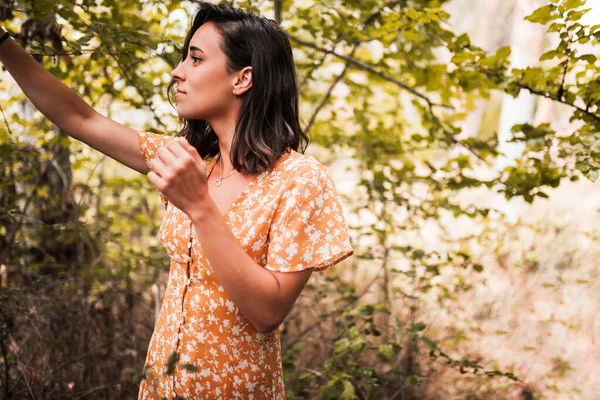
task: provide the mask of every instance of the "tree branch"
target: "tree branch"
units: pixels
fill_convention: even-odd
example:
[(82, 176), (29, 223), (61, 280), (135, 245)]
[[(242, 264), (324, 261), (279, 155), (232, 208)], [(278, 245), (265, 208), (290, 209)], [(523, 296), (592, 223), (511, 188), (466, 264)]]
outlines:
[(28, 209), (35, 194), (37, 194), (37, 189), (41, 183), (43, 178), (46, 173), (47, 167), (47, 162), (42, 164), (40, 169), (40, 173), (32, 191), (31, 191), (27, 197), (19, 220), (17, 224), (7, 236), (9, 238), (7, 241), (7, 245), (3, 252), (0, 253), (0, 264), (4, 264), (8, 258), (11, 248), (14, 243), (17, 233), (20, 229), (23, 223)]
[(11, 129), (6, 118), (3, 107), (0, 104), (0, 111), (2, 115), (2, 116), (7, 128), (7, 130), (10, 136), (13, 136), (12, 130)]
[(18, 352), (19, 348), (17, 343), (13, 336), (9, 332), (10, 347), (11, 347), (16, 359), (16, 363), (17, 369), (22, 375), (27, 387), (29, 394), (33, 400), (35, 400), (38, 398), (34, 395), (32, 387), (26, 375), (21, 362)]
[(571, 107), (576, 109), (599, 122), (600, 122), (600, 115), (590, 112), (587, 108), (585, 109), (576, 105), (563, 100), (546, 92), (532, 88), (522, 83), (518, 83), (516, 84), (519, 88), (527, 90), (531, 93), (553, 100)]
[[(336, 78), (332, 83), (321, 101), (312, 114), (306, 127), (307, 132), (311, 128), (315, 121), (317, 116), (322, 109), (327, 103), (335, 86), (342, 80), (346, 73), (350, 65), (348, 62), (347, 62), (343, 70)], [(358, 46), (354, 46), (349, 56), (352, 57), (356, 50)]]
[[(310, 130), (318, 114), (327, 103), (335, 86), (342, 80), (351, 64), (349, 61), (346, 61), (345, 67), (338, 77), (332, 83), (318, 106), (313, 113), (305, 130)], [(395, 0), (389, 2), (367, 17), (361, 24), (363, 28), (373, 23), (381, 14), (384, 7), (392, 8), (406, 0)], [(320, 61), (317, 65), (313, 66), (311, 70), (303, 77), (302, 86), (314, 70), (323, 64), (329, 53), (324, 53)], [(352, 58), (360, 44), (360, 42), (353, 42), (353, 47), (348, 57)], [(334, 46), (334, 50), (338, 44), (347, 39), (347, 34), (338, 37)]]
[(282, 17), (282, 0), (274, 0), (274, 14), (275, 20), (278, 25), (281, 25)]
[(324, 49), (314, 44), (298, 38), (292, 35), (288, 35), (291, 40), (299, 44), (313, 49), (323, 53), (330, 54), (336, 57), (344, 60), (349, 64), (371, 73), (389, 82), (393, 83), (426, 102), (430, 108), (435, 107), (441, 107), (449, 109), (453, 109), (452, 106), (432, 102), (428, 97), (406, 84), (376, 69), (372, 66), (366, 63), (348, 56), (338, 53), (333, 50)]

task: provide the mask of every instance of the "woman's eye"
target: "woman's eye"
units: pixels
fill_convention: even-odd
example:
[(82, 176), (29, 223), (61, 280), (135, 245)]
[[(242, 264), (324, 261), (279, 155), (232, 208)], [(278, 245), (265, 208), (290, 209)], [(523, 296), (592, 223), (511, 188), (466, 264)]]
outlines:
[(203, 60), (197, 57), (191, 56), (189, 57), (192, 59), (193, 63), (196, 63), (196, 61), (201, 61)]

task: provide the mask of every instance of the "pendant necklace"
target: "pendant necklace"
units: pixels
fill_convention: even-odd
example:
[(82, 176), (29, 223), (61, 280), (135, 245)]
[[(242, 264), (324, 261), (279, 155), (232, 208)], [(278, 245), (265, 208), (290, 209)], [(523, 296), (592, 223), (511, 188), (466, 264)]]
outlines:
[(219, 154), (220, 168), (220, 176), (214, 183), (216, 187), (220, 187), (222, 183), (223, 179), (227, 178), (233, 175), (239, 171), (235, 171), (229, 174), (224, 177), (222, 174), (223, 168), (223, 164), (220, 152)]

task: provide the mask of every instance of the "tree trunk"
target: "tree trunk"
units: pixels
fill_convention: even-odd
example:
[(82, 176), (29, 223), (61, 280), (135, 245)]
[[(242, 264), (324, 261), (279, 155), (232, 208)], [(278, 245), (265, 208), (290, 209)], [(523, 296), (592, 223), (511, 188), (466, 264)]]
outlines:
[[(543, 52), (546, 30), (544, 26), (523, 20), (535, 10), (547, 2), (541, 0), (517, 0), (512, 17), (511, 37), (510, 42), (511, 49), (510, 68), (525, 68), (537, 65), (540, 57)], [(498, 130), (498, 150), (503, 154), (497, 158), (495, 165), (496, 171), (501, 171), (506, 167), (514, 164), (516, 159), (521, 156), (524, 149), (523, 143), (508, 143), (512, 136), (511, 128), (516, 124), (532, 121), (535, 112), (536, 102), (536, 96), (522, 90), (516, 99), (509, 95), (504, 95)], [(503, 198), (495, 201), (494, 207), (504, 213), (508, 220), (518, 220), (526, 203), (522, 197), (516, 197), (507, 202)]]
[[(537, 65), (542, 54), (545, 35), (545, 26), (529, 22), (523, 19), (546, 2), (541, 0), (517, 0), (512, 19), (511, 36), (510, 44), (512, 51), (510, 58), (510, 68), (524, 68)], [(522, 154), (523, 148), (522, 143), (507, 143), (512, 137), (511, 129), (513, 125), (531, 121), (533, 117), (536, 103), (536, 96), (522, 90), (518, 97), (514, 98), (508, 94), (504, 96), (498, 130), (499, 150), (506, 155), (500, 158), (497, 167), (501, 168), (509, 164)]]

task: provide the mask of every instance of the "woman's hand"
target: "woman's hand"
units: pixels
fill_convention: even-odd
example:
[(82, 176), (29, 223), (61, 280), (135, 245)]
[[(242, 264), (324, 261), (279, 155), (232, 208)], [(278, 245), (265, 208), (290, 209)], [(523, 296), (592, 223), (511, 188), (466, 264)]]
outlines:
[(210, 200), (206, 176), (206, 165), (194, 147), (184, 138), (175, 138), (157, 151), (157, 156), (151, 162), (154, 171), (149, 172), (147, 176), (150, 182), (174, 205), (188, 215), (204, 201)]

